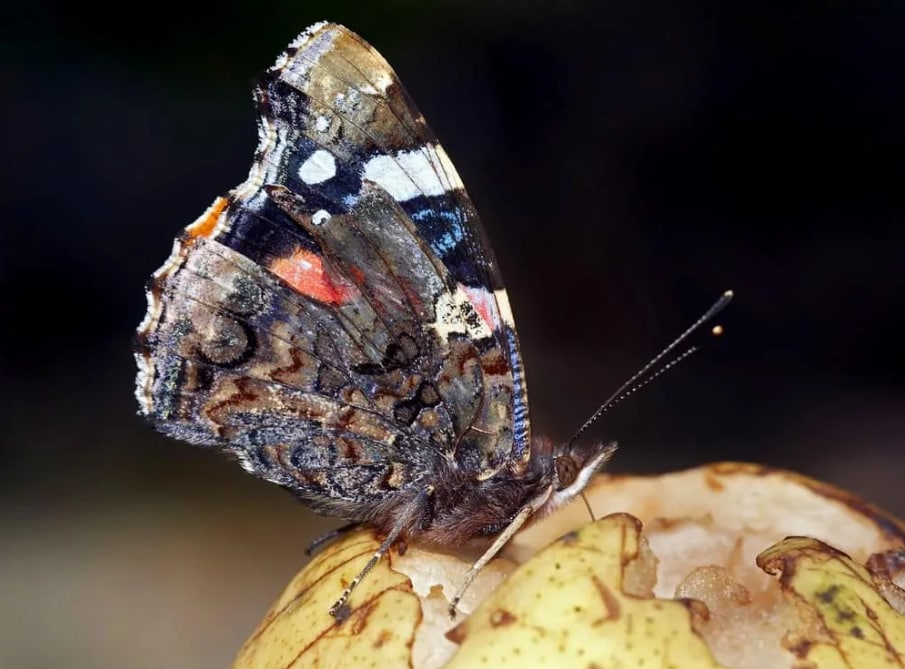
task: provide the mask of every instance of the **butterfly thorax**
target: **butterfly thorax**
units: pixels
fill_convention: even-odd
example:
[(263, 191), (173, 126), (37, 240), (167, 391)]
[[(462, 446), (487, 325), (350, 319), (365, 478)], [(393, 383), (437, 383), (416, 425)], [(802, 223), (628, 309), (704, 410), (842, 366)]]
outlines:
[(381, 504), (378, 513), (368, 521), (386, 533), (418, 492), (427, 489), (431, 490), (418, 512), (414, 514), (404, 536), (432, 544), (454, 546), (473, 539), (490, 538), (500, 533), (521, 510), (530, 508), (534, 517), (539, 518), (571, 500), (612, 453), (615, 446), (608, 444), (595, 444), (590, 447), (557, 447), (546, 437), (535, 437), (527, 460), (523, 463), (512, 463), (491, 475), (483, 478), (459, 467), (453, 462), (437, 463), (429, 475), (406, 492)]
[(418, 512), (413, 515), (404, 536), (421, 542), (439, 545), (459, 545), (468, 540), (496, 535), (526, 503), (535, 498), (548, 495), (553, 478), (552, 461), (548, 457), (529, 460), (526, 465), (504, 467), (492, 475), (482, 479), (474, 473), (458, 467), (455, 462), (447, 460), (437, 463), (427, 476), (402, 493), (387, 499), (376, 510), (376, 515), (368, 522), (387, 533), (415, 496), (422, 490), (430, 489)]

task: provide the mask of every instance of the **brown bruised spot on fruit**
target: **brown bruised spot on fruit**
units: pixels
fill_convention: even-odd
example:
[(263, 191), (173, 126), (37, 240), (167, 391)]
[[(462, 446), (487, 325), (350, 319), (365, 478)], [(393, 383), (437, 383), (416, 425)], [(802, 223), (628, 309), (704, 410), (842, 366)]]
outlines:
[(424, 549), (412, 542), (404, 557), (392, 552), (352, 595), (350, 620), (338, 628), (326, 612), (344, 583), (370, 556), (380, 540), (368, 531), (357, 532), (329, 547), (299, 574), (243, 649), (235, 667), (352, 666), (406, 667), (547, 666), (659, 666), (748, 668), (772, 667), (902, 667), (905, 638), (905, 526), (890, 515), (838, 489), (791, 473), (758, 466), (727, 463), (657, 476), (599, 476), (585, 491), (598, 522), (590, 523), (584, 503), (573, 503), (517, 534), (465, 595), (456, 624), (446, 614), (448, 601), (480, 547), (464, 548), (456, 555)]

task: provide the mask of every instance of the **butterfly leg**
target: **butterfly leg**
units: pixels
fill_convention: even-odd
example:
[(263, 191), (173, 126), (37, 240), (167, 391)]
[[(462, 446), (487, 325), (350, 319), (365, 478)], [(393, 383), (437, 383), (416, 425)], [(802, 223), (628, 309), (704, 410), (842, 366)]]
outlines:
[(416, 497), (403, 509), (387, 536), (378, 549), (361, 570), (351, 581), (335, 604), (330, 608), (329, 613), (341, 623), (349, 612), (344, 609), (353, 590), (374, 567), (400, 537), (403, 531), (417, 514), (421, 513), (425, 503), (433, 492), (433, 486), (428, 486), (420, 491)]
[(305, 551), (306, 555), (311, 556), (316, 552), (324, 545), (348, 533), (361, 526), (360, 522), (352, 522), (328, 532), (318, 537), (309, 543)]
[(535, 510), (534, 506), (524, 506), (516, 515), (499, 535), (493, 543), (467, 571), (464, 581), (451, 601), (448, 609), (448, 613), (451, 619), (455, 619), (459, 602), (482, 569), (494, 558), (510, 539), (525, 523)]

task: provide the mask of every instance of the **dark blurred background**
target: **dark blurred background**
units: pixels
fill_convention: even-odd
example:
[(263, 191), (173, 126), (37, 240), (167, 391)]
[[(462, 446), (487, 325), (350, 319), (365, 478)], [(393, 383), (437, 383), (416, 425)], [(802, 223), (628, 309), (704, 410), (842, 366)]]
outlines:
[(905, 175), (905, 4), (785, 3), (775, 12), (762, 3), (584, 2), (251, 2), (54, 5), (38, 0), (4, 10), (2, 50), (3, 211), (0, 244), (0, 420), (0, 667), (216, 667), (225, 666), (302, 560), (304, 543), (332, 523), (314, 519), (284, 492), (253, 479), (218, 455), (157, 437), (135, 415), (131, 337), (145, 310), (143, 282), (168, 256), (172, 238), (218, 195), (244, 179), (256, 141), (251, 82), (303, 27), (324, 18), (344, 23), (375, 45), (392, 63), (459, 168), (494, 243), (519, 323), (536, 431), (567, 438), (606, 396), (729, 287), (738, 297), (724, 316), (727, 334), (611, 414), (590, 435), (621, 441), (613, 471), (658, 472), (716, 460), (758, 461), (825, 479), (904, 515), (905, 416), (903, 179)]

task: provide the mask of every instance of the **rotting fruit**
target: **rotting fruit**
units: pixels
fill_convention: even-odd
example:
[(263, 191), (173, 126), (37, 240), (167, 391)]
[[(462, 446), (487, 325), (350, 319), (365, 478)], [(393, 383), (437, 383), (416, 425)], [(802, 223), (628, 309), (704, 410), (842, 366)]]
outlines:
[(661, 666), (742, 669), (789, 667), (814, 669), (902, 667), (905, 655), (905, 523), (841, 490), (789, 472), (755, 465), (723, 463), (657, 476), (599, 476), (585, 492), (598, 520), (590, 523), (584, 504), (576, 502), (520, 532), (481, 575), (460, 605), (459, 620), (449, 620), (447, 603), (479, 547), (464, 547), (459, 556), (410, 545), (402, 556), (393, 551), (356, 590), (349, 617), (339, 626), (327, 612), (336, 595), (374, 551), (379, 541), (370, 530), (360, 530), (327, 547), (295, 577), (237, 656), (235, 668), (346, 667), (612, 667)]

